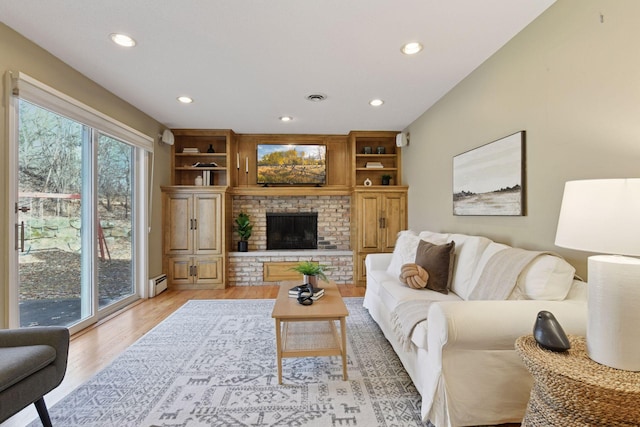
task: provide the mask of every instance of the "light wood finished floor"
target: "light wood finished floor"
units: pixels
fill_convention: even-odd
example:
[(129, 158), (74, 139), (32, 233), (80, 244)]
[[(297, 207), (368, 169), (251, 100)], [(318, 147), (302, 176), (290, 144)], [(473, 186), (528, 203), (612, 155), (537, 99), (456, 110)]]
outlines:
[[(140, 301), (85, 330), (71, 337), (67, 372), (61, 385), (44, 397), (49, 408), (105, 367), (128, 347), (189, 300), (196, 299), (276, 299), (279, 286), (253, 286), (251, 287), (233, 287), (223, 290), (168, 290), (152, 299)], [(34, 406), (30, 406), (3, 423), (1, 427), (22, 427), (38, 416)], [(363, 296), (365, 288), (351, 285), (338, 285), (342, 296)]]

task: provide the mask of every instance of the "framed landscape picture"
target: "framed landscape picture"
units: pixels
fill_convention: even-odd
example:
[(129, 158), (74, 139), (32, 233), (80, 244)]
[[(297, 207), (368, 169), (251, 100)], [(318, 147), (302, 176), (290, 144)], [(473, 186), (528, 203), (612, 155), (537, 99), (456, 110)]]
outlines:
[(521, 131), (453, 157), (453, 214), (462, 216), (469, 215), (485, 215), (518, 216), (525, 215), (524, 181), (525, 177), (525, 131)]

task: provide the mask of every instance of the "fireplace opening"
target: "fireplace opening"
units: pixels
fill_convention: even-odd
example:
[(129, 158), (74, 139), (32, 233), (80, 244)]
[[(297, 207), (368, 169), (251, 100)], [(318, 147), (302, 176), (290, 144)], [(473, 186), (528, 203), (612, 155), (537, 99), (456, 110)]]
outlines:
[(267, 225), (267, 250), (290, 249), (317, 249), (317, 213), (266, 213)]

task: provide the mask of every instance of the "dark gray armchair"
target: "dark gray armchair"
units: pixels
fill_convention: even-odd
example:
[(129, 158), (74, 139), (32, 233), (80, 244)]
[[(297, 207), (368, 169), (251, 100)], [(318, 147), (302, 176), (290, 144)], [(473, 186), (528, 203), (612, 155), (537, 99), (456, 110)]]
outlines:
[(61, 383), (66, 371), (69, 345), (69, 332), (67, 328), (61, 327), (35, 327), (15, 329), (0, 330), (0, 423), (34, 402), (43, 425), (49, 427), (51, 423), (43, 396)]

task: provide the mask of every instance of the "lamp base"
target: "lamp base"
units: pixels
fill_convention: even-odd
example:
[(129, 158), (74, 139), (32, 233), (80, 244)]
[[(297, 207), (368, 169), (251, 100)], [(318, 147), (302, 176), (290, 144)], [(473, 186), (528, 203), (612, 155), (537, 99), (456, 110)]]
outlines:
[(588, 301), (587, 350), (590, 358), (598, 363), (614, 368), (631, 371), (640, 371), (640, 259), (621, 256), (605, 255), (588, 257)]

